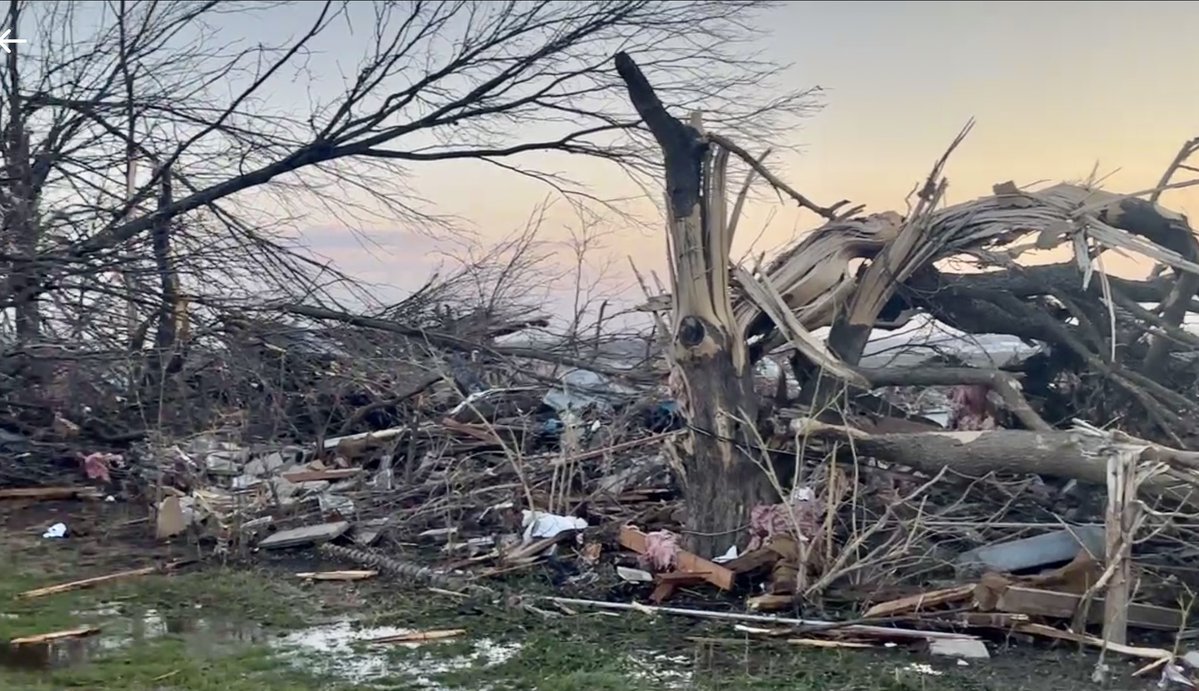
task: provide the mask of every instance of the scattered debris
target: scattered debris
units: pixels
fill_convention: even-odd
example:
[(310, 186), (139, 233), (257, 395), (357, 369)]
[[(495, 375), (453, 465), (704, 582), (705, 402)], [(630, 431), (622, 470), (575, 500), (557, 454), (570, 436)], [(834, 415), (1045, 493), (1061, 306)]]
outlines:
[(1062, 530), (1014, 541), (984, 546), (961, 554), (955, 559), (960, 572), (977, 574), (987, 570), (1003, 573), (1012, 572), (1064, 562), (1071, 560), (1083, 549), (1092, 555), (1102, 555), (1104, 551), (1104, 530), (1102, 526), (1077, 526), (1069, 530)]
[(973, 639), (944, 639), (938, 638), (929, 640), (929, 654), (966, 659), (989, 659), (990, 655), (985, 645), (981, 640)]
[[(194, 513), (191, 509), (191, 497), (168, 496), (158, 505), (156, 520), (156, 537), (161, 540), (165, 539), (184, 533), (194, 521)], [(185, 514), (182, 502), (184, 499), (189, 500), (188, 510)]]
[(65, 523), (59, 522), (52, 525), (43, 532), (42, 538), (49, 539), (64, 538), (67, 534), (67, 527)]
[(654, 582), (654, 576), (650, 573), (646, 571), (617, 565), (616, 570), (618, 577), (627, 582), (642, 583), (650, 583)]
[(419, 643), (459, 637), (466, 633), (466, 629), (448, 629), (444, 630), (416, 631), (368, 639), (367, 643), (378, 644), (407, 643)]
[(313, 572), (305, 572), (297, 573), (296, 577), (307, 580), (328, 581), (355, 581), (369, 579), (378, 575), (378, 571), (372, 570), (341, 570), (337, 571)]
[[(732, 589), (735, 577), (734, 572), (727, 568), (680, 549), (670, 561), (680, 572), (701, 578), (724, 590)], [(622, 526), (619, 538), (621, 545), (639, 554), (646, 554), (649, 550), (651, 542), (646, 534), (631, 526)]]
[[(209, 314), (232, 334), (214, 339), (223, 360), (252, 362), (259, 370), (218, 370), (223, 389), (193, 422), (179, 418), (116, 443), (91, 438), (93, 417), (67, 405), (29, 407), (46, 412), (36, 434), (0, 431), (0, 446), (22, 453), (53, 445), (64, 470), (43, 488), (23, 476), (0, 491), (0, 500), (129, 499), (147, 507), (156, 539), (195, 542), (212, 555), (306, 548), (361, 569), (296, 573), (308, 581), (351, 581), (383, 576), (465, 599), (509, 587), (508, 575), (539, 568), (562, 592), (609, 589), (634, 603), (504, 593), (506, 600), (545, 617), (590, 608), (753, 623), (737, 633), (821, 648), (863, 648), (908, 643), (963, 662), (990, 656), (980, 634), (997, 631), (1071, 642), (1151, 661), (1170, 684), (1197, 667), (1194, 653), (1172, 656), (1195, 623), (1188, 597), (1199, 590), (1199, 527), (1179, 517), (1199, 506), (1199, 428), (1199, 338), (1181, 318), (1193, 311), (1199, 249), (1187, 220), (1152, 203), (1075, 184), (1030, 191), (1002, 182), (988, 197), (939, 208), (941, 159), (910, 214), (813, 209), (829, 220), (767, 265), (738, 266), (726, 256), (733, 224), (725, 212), (678, 219), (685, 246), (708, 246), (710, 266), (675, 262), (680, 285), (645, 290), (656, 333), (620, 340), (603, 333), (539, 342), (525, 332), (536, 320), (491, 315), (468, 327), (435, 298), (374, 319), (294, 304), (279, 319)], [(661, 334), (682, 334), (704, 282), (732, 301), (700, 345), (663, 347)], [(1095, 257), (1101, 248), (1139, 252), (1176, 271), (1175, 277), (1133, 282), (1105, 275)], [(1074, 246), (1078, 262), (1012, 269), (1030, 233), (1036, 247)], [(148, 567), (23, 593), (33, 598), (157, 572)], [(660, 606), (704, 590), (727, 601), (709, 610)], [(456, 630), (405, 633), (372, 642), (411, 643), (463, 635)], [(965, 254), (994, 271), (951, 274), (941, 260)], [(765, 173), (717, 133), (701, 149), (735, 157)], [(209, 369), (188, 361), (186, 384), (202, 390)], [(815, 602), (831, 612), (827, 621), (788, 616)], [(715, 361), (746, 374), (734, 386)], [(302, 344), (277, 342), (278, 333), (306, 334)], [(68, 526), (58, 522), (43, 537), (64, 538)], [(1121, 428), (1099, 429), (1085, 420), (1116, 420)], [(761, 470), (760, 486), (734, 487)], [(725, 192), (705, 186), (704, 204)]]
[(79, 499), (99, 499), (104, 495), (96, 489), (91, 487), (24, 487), (20, 488), (0, 488), (0, 500), (32, 500), (41, 501)]
[(160, 568), (153, 566), (123, 571), (96, 577), (39, 588), (19, 593), (18, 598), (29, 599), (90, 588), (115, 582), (152, 574), (172, 571), (188, 562), (177, 561)]
[(262, 549), (281, 549), (325, 543), (346, 533), (352, 525), (346, 520), (322, 524), (302, 527), (276, 532), (260, 542), (258, 546)]
[(541, 512), (526, 510), (522, 510), (522, 527), (524, 528), (523, 539), (527, 543), (535, 539), (553, 538), (566, 531), (584, 530), (588, 525), (587, 521), (581, 518), (562, 516)]
[(7, 642), (11, 646), (40, 645), (66, 639), (74, 639), (88, 637), (98, 634), (102, 631), (98, 627), (84, 626), (73, 629), (63, 630), (11, 639)]

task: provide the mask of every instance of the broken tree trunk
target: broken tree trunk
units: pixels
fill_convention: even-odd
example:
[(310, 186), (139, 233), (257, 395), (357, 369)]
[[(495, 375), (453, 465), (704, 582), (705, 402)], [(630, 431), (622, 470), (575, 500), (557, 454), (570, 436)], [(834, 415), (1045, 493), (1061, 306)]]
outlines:
[(823, 423), (807, 417), (792, 421), (793, 432), (811, 437), (847, 441), (851, 439), (856, 452), (933, 474), (947, 468), (962, 474), (981, 476), (991, 472), (1034, 474), (1074, 479), (1100, 486), (1106, 486), (1108, 473), (1107, 459), (1114, 453), (1134, 452), (1145, 474), (1140, 488), (1149, 495), (1199, 508), (1199, 453), (1178, 450), (1116, 433), (1102, 434), (1086, 430), (1038, 431), (1013, 430), (938, 432), (903, 434), (870, 434), (853, 428)]
[(692, 432), (684, 438), (678, 465), (687, 509), (687, 548), (703, 557), (725, 551), (744, 532), (752, 506), (778, 500), (767, 473), (754, 460), (745, 427), (755, 423), (756, 408), (747, 349), (732, 308), (729, 290), (729, 258), (732, 234), (725, 203), (725, 172), (729, 151), (706, 142), (698, 121), (689, 127), (669, 114), (634, 61), (624, 52), (615, 56), (616, 67), (627, 86), (632, 103), (662, 149), (664, 156), (673, 286), (672, 386)]

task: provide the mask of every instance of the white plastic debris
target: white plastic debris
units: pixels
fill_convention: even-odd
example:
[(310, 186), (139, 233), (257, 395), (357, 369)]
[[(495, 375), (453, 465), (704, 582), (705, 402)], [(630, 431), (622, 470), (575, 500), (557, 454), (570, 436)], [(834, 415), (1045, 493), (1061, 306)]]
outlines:
[(454, 407), (446, 416), (451, 418), (476, 405), (484, 399), (502, 392), (502, 389), (488, 389), (486, 390), (471, 393)]
[(728, 562), (737, 559), (739, 555), (736, 545), (732, 545), (725, 553), (712, 559), (713, 562), (719, 564)]
[(625, 397), (635, 393), (633, 389), (611, 381), (603, 375), (587, 370), (576, 369), (568, 371), (561, 376), (558, 386), (547, 392), (542, 402), (561, 413), (571, 410), (581, 410), (593, 405), (599, 412), (609, 412), (613, 405)]
[(648, 572), (643, 570), (620, 566), (616, 566), (616, 572), (619, 578), (627, 582), (641, 582), (648, 583), (653, 581), (653, 576)]
[(1161, 688), (1165, 689), (1181, 687), (1190, 688), (1196, 688), (1195, 684), (1187, 675), (1181, 666), (1174, 662), (1170, 662), (1163, 667), (1162, 674), (1157, 685)]
[(524, 509), (522, 513), (523, 538), (526, 543), (534, 539), (541, 539), (554, 537), (563, 532), (570, 530), (581, 530), (588, 527), (587, 521), (581, 518), (564, 516)]
[(796, 503), (808, 501), (813, 501), (815, 497), (814, 491), (807, 485), (795, 487), (792, 491), (791, 496), (792, 503)]
[(930, 676), (941, 676), (942, 672), (938, 671), (928, 664), (920, 663), (910, 663), (905, 667), (900, 669), (901, 671)]
[(67, 531), (67, 527), (64, 523), (60, 522), (51, 526), (43, 533), (42, 537), (45, 539), (65, 538)]

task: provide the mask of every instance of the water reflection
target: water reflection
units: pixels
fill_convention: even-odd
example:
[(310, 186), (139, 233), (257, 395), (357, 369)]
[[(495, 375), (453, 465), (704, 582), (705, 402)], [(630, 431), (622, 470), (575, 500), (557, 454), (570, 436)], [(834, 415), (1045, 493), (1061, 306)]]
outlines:
[(180, 610), (167, 612), (151, 609), (129, 612), (112, 605), (105, 605), (94, 609), (75, 613), (81, 621), (100, 624), (101, 632), (96, 635), (17, 645), (8, 644), (0, 645), (0, 665), (25, 669), (49, 669), (81, 664), (102, 653), (124, 649), (134, 645), (166, 637), (173, 637), (183, 641), (189, 656), (216, 657), (229, 654), (266, 641), (269, 636), (260, 626), (224, 619), (200, 616), (199, 611)]

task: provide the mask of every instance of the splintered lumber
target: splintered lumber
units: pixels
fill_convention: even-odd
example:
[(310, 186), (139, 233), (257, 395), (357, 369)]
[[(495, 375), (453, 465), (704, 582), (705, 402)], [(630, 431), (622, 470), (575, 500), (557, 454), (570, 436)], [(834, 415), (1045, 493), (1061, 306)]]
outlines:
[(101, 495), (99, 491), (91, 487), (30, 487), (26, 488), (18, 488), (0, 489), (0, 500), (17, 499), (44, 500), (42, 501), (82, 498), (95, 498)]
[[(1083, 599), (1079, 595), (1012, 585), (1002, 591), (995, 602), (993, 609), (1003, 612), (1055, 618), (1069, 619), (1074, 617)], [(1185, 624), (1183, 612), (1170, 608), (1138, 603), (1129, 603), (1126, 608), (1128, 625), (1133, 627), (1176, 632)], [(1104, 598), (1095, 597), (1092, 601), (1092, 606), (1088, 612), (1087, 623), (1102, 623)]]
[(1174, 658), (1173, 653), (1165, 649), (1130, 646), (1105, 641), (1098, 637), (1060, 630), (1046, 625), (1029, 623), (1014, 625), (1013, 630), (1020, 633), (1069, 641), (1101, 648), (1125, 655), (1150, 659)]
[(772, 566), (780, 560), (781, 556), (778, 552), (767, 547), (763, 547), (743, 554), (723, 564), (727, 568), (735, 574), (746, 574)]
[(153, 574), (159, 571), (158, 567), (151, 566), (137, 569), (123, 571), (105, 575), (31, 590), (20, 593), (18, 597), (22, 599), (30, 599), (50, 595), (84, 589), (141, 576)]
[(448, 639), (466, 634), (466, 629), (447, 629), (445, 630), (415, 631), (370, 639), (368, 642), (374, 644), (407, 643), (417, 643)]
[(68, 639), (81, 638), (91, 636), (100, 633), (101, 629), (91, 626), (83, 626), (77, 628), (57, 631), (12, 639), (7, 643), (11, 646), (34, 645), (51, 643), (59, 640)]
[[(730, 570), (720, 565), (702, 558), (690, 552), (680, 549), (677, 558), (678, 571), (702, 577), (706, 581), (724, 590), (732, 590), (736, 575)], [(639, 554), (644, 554), (646, 550), (646, 535), (636, 528), (629, 526), (622, 526), (619, 541), (622, 546)]]
[(305, 572), (297, 573), (296, 577), (308, 580), (327, 581), (352, 581), (363, 580), (375, 577), (379, 572), (375, 570), (341, 570), (337, 571), (313, 572)]
[(1018, 623), (1028, 623), (1029, 615), (991, 612), (963, 612), (947, 617), (938, 617), (938, 621), (946, 621), (956, 623), (964, 627), (975, 628), (1007, 629)]
[(880, 618), (905, 614), (940, 605), (952, 603), (971, 598), (975, 590), (975, 585), (969, 584), (917, 594), (873, 605), (865, 612), (864, 617), (869, 618)]
[(702, 574), (678, 571), (674, 572), (663, 573), (653, 576), (657, 584), (649, 599), (656, 604), (660, 604), (671, 597), (681, 587), (696, 585), (707, 581)]
[(793, 593), (787, 594), (767, 593), (761, 595), (749, 598), (746, 603), (747, 607), (750, 611), (778, 611), (792, 608), (796, 601), (796, 595)]
[(322, 543), (335, 539), (348, 531), (351, 523), (344, 521), (334, 522), (279, 531), (269, 536), (260, 542), (258, 546), (263, 549), (278, 549)]

